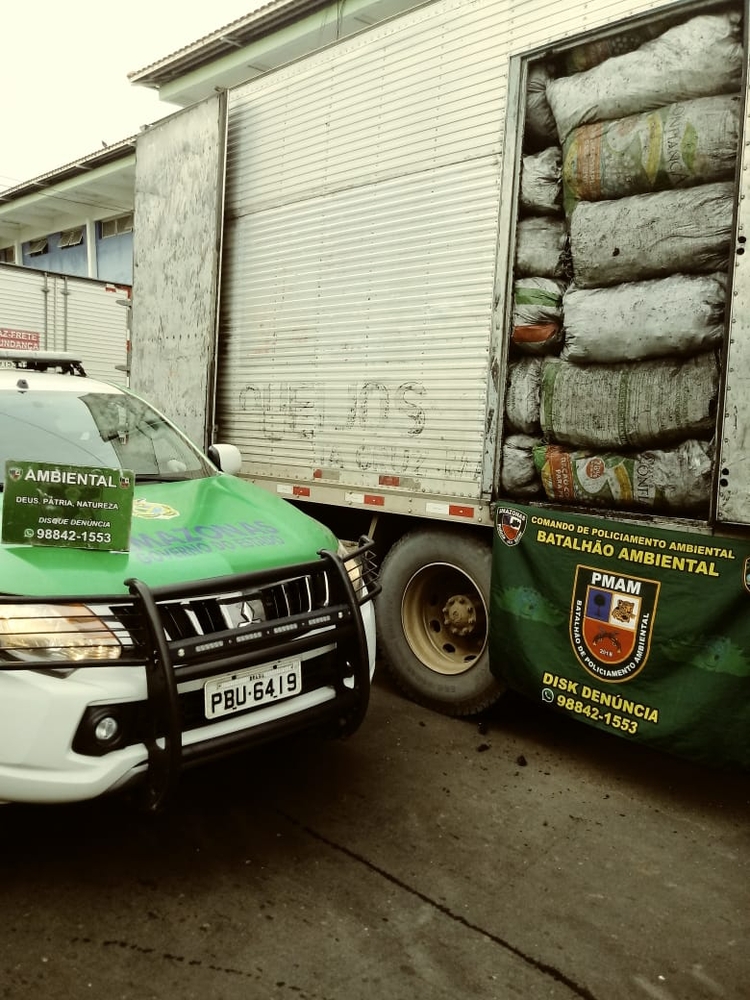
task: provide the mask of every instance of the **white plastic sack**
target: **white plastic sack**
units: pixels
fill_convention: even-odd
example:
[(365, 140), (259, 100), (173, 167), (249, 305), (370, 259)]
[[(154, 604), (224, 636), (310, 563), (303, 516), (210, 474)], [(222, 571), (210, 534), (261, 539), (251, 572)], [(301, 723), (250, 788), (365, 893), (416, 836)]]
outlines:
[(532, 216), (521, 220), (518, 224), (516, 235), (516, 277), (532, 277), (559, 278), (565, 275), (567, 267), (567, 230), (563, 219), (549, 216)]
[(570, 217), (570, 246), (575, 284), (582, 288), (617, 284), (667, 276), (674, 273), (708, 273), (727, 270), (732, 229), (733, 209), (733, 182), (719, 182), (680, 190), (665, 191), (600, 202), (578, 202)]
[(633, 52), (614, 57), (589, 70), (549, 81), (547, 96), (556, 120), (559, 139), (562, 145), (574, 128), (589, 122), (620, 118), (688, 99), (738, 91), (742, 78), (741, 16), (739, 12), (700, 15), (670, 29)]
[(712, 351), (684, 359), (662, 359), (618, 365), (577, 365), (555, 358), (545, 358), (542, 373), (540, 419), (544, 440), (575, 446), (618, 449), (663, 446), (691, 437), (709, 437), (714, 429), (719, 374), (717, 359)]
[(542, 369), (542, 358), (526, 357), (509, 365), (509, 379), (506, 391), (505, 404), (506, 419), (511, 428), (517, 432), (530, 435), (539, 431), (540, 402), (540, 393)]
[(520, 184), (520, 201), (524, 210), (532, 214), (561, 214), (562, 189), (561, 170), (562, 152), (559, 146), (551, 146), (541, 152), (523, 157)]
[(705, 351), (720, 343), (723, 337), (726, 288), (726, 275), (717, 273), (710, 275), (691, 275), (677, 274), (664, 279), (623, 284), (605, 288), (579, 289), (574, 286), (568, 288), (563, 299), (565, 342), (560, 358), (577, 363), (609, 363)]
[(623, 509), (646, 509), (694, 515), (707, 510), (712, 478), (712, 446), (707, 442), (687, 439), (672, 449), (644, 451), (633, 455), (587, 451), (571, 451), (558, 446), (537, 446), (534, 450), (535, 462), (547, 497), (553, 501)]

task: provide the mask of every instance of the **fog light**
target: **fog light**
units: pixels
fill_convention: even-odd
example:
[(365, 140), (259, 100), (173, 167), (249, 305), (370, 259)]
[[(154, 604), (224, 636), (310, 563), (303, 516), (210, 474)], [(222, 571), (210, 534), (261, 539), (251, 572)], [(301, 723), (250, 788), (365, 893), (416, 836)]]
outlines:
[(73, 739), (72, 748), (75, 753), (92, 757), (101, 757), (120, 750), (135, 743), (144, 741), (147, 727), (138, 720), (150, 717), (147, 703), (122, 703), (102, 704), (86, 707)]
[(101, 743), (107, 743), (115, 739), (119, 732), (119, 725), (116, 719), (111, 716), (105, 716), (97, 722), (94, 732), (95, 738)]

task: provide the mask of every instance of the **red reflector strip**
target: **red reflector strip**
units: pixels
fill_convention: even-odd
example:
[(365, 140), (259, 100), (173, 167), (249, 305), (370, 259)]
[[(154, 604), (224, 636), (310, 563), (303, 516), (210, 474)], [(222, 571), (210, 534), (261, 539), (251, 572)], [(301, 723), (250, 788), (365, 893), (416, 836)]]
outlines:
[(475, 513), (474, 507), (451, 504), (448, 511), (450, 516), (473, 518)]
[(400, 477), (395, 475), (379, 475), (379, 485), (389, 487), (395, 487), (399, 486), (400, 481)]
[(366, 504), (378, 506), (384, 506), (385, 500), (384, 496), (377, 495), (365, 494), (363, 501)]
[(303, 486), (293, 486), (293, 495), (303, 497), (310, 497), (310, 488)]

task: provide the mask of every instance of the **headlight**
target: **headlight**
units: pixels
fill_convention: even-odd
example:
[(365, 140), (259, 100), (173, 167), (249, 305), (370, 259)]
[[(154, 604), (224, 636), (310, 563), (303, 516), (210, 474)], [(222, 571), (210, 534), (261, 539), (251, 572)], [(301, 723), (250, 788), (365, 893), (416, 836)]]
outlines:
[(361, 597), (365, 588), (365, 584), (363, 576), (363, 566), (361, 557), (350, 555), (350, 551), (357, 546), (349, 546), (339, 539), (338, 546), (338, 555), (342, 560), (346, 569), (356, 596)]
[(50, 604), (2, 604), (0, 608), (0, 656), (25, 661), (63, 661), (67, 663), (92, 659), (111, 660), (120, 658), (122, 650), (121, 644), (105, 622), (88, 607), (81, 604), (54, 605)]

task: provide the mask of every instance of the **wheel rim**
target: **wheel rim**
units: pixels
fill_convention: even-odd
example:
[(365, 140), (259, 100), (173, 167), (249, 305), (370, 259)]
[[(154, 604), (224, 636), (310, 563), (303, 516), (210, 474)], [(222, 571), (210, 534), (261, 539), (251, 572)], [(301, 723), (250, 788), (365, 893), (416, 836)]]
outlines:
[(449, 563), (434, 563), (419, 570), (410, 580), (404, 591), (401, 610), (404, 634), (412, 651), (430, 670), (443, 675), (454, 675), (466, 672), (474, 665), (484, 650), (487, 642), (487, 607), (481, 591), (470, 576)]

